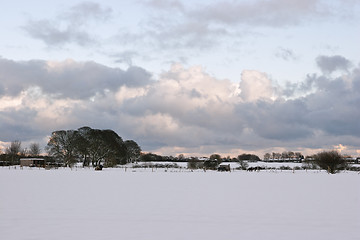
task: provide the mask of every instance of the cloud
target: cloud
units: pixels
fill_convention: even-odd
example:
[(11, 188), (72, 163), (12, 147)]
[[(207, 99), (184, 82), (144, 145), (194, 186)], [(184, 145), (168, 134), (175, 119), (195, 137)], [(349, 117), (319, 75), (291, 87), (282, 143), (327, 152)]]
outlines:
[(260, 99), (273, 99), (275, 96), (275, 89), (271, 81), (267, 76), (265, 73), (261, 73), (257, 71), (254, 71), (246, 70), (242, 72), (240, 85), (241, 93), (240, 95), (244, 101), (248, 102), (252, 102), (256, 101)]
[(296, 60), (298, 58), (294, 52), (290, 49), (279, 47), (276, 52), (275, 55), (277, 57), (282, 59), (286, 61), (292, 60)]
[(174, 0), (149, 0), (151, 1), (146, 1), (144, 2), (146, 5), (157, 9), (169, 11), (167, 10), (171, 9), (184, 10), (184, 6), (180, 1)]
[(82, 2), (72, 7), (66, 12), (64, 12), (61, 16), (69, 21), (73, 24), (80, 25), (78, 24), (83, 25), (90, 20), (101, 21), (105, 21), (112, 17), (112, 9), (108, 7), (102, 7), (100, 4), (92, 2)]
[(317, 57), (316, 61), (317, 65), (321, 70), (324, 73), (331, 73), (339, 70), (342, 71), (348, 71), (349, 67), (351, 66), (351, 62), (343, 56), (336, 55), (334, 56), (321, 56)]
[(111, 54), (110, 57), (114, 58), (116, 63), (124, 63), (128, 65), (128, 66), (132, 66), (133, 64), (133, 58), (138, 56), (139, 54), (135, 51), (125, 51), (115, 54)]
[(51, 94), (55, 97), (59, 98), (88, 99), (97, 95), (101, 95), (108, 91), (116, 91), (120, 86), (136, 87), (146, 85), (151, 81), (151, 74), (142, 68), (134, 66), (130, 67), (125, 71), (118, 68), (110, 68), (94, 62), (76, 62), (70, 59), (62, 62), (46, 61), (31, 61), (17, 62), (5, 59), (0, 59), (0, 89), (5, 89), (4, 93), (11, 96), (15, 96), (31, 87), (39, 86), (45, 94)]
[(17, 62), (1, 59), (0, 64), (1, 87), (4, 91), (0, 98), (0, 128), (1, 134), (0, 141), (5, 142), (17, 139), (23, 140), (42, 139), (53, 131), (60, 129), (75, 129), (85, 125), (97, 128), (113, 129), (125, 139), (133, 139), (141, 145), (144, 151), (175, 155), (182, 152), (205, 154), (217, 152), (237, 154), (241, 151), (262, 152), (271, 149), (297, 150), (312, 149), (328, 149), (341, 144), (349, 151), (360, 145), (360, 130), (358, 126), (360, 94), (360, 67), (354, 67), (341, 77), (334, 77), (327, 75), (308, 75), (304, 82), (293, 86), (294, 90), (304, 93), (290, 99), (283, 95), (283, 87), (277, 85), (264, 73), (253, 70), (244, 70), (239, 83), (213, 77), (198, 65), (186, 68), (180, 64), (175, 64), (153, 81), (147, 71), (139, 67), (132, 67), (126, 70), (111, 68), (92, 62), (79, 62), (71, 61), (57, 62), (37, 61)]
[[(236, 45), (236, 41), (244, 36), (257, 34), (263, 27), (270, 28), (281, 28), (303, 24), (304, 22), (338, 17), (337, 9), (332, 7), (330, 3), (319, 0), (267, 0), (245, 1), (212, 1), (196, 4), (187, 4), (184, 2), (173, 0), (153, 0), (142, 2), (147, 10), (150, 6), (152, 11), (148, 11), (141, 22), (142, 28), (137, 30), (130, 28), (122, 29), (116, 38), (122, 43), (130, 45), (136, 42), (158, 51), (179, 49), (208, 50), (215, 46), (223, 46), (228, 47), (232, 45)], [(290, 49), (280, 48), (277, 52), (277, 56), (286, 60), (296, 59), (296, 55)], [(344, 5), (348, 6), (348, 3), (338, 3)]]
[(297, 24), (310, 17), (322, 15), (324, 10), (320, 10), (321, 2), (312, 0), (294, 0), (290, 1), (284, 0), (272, 0), (268, 1), (262, 0), (257, 1), (244, 1), (240, 2), (236, 1), (218, 1), (212, 4), (208, 4), (193, 11), (191, 14), (194, 18), (204, 21), (208, 21), (228, 25), (237, 25), (264, 26), (279, 27)]
[(27, 25), (22, 28), (33, 38), (41, 40), (49, 46), (60, 46), (69, 43), (75, 43), (79, 45), (87, 45), (95, 43), (95, 39), (88, 33), (85, 31), (81, 30), (77, 27), (73, 27), (69, 25), (63, 28), (55, 21), (45, 20), (38, 20), (36, 21), (30, 20)]
[(57, 18), (53, 19), (29, 20), (26, 25), (22, 26), (22, 29), (34, 38), (42, 41), (50, 47), (57, 46), (62, 46), (70, 43), (74, 43), (81, 46), (95, 44), (97, 40), (96, 36), (88, 29), (90, 22), (101, 22), (105, 21), (111, 17), (112, 12), (112, 8), (102, 8), (99, 4), (91, 2), (85, 2), (74, 6), (67, 11), (60, 14)]

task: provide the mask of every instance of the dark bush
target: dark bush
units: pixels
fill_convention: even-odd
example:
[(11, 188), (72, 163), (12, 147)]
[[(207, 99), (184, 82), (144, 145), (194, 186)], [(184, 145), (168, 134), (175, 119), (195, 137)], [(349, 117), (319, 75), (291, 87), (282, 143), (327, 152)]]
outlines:
[(292, 170), (292, 168), (288, 166), (280, 166), (279, 169), (282, 170)]
[(345, 159), (336, 151), (325, 151), (314, 155), (314, 160), (317, 165), (322, 169), (324, 169), (329, 173), (334, 174), (341, 171), (342, 170), (346, 169), (347, 164)]

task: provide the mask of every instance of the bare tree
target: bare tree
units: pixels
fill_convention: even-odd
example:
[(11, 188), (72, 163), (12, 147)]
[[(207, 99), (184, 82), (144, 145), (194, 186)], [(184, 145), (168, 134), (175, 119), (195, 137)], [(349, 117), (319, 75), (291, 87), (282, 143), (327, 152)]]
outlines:
[(19, 159), (19, 155), (20, 155), (22, 151), (21, 146), (21, 141), (17, 140), (13, 141), (12, 141), (9, 147), (7, 147), (5, 152), (10, 158), (10, 165), (13, 165), (17, 159), (18, 161)]
[(31, 143), (29, 147), (28, 153), (30, 153), (28, 154), (32, 156), (36, 156), (40, 155), (41, 151), (40, 146), (38, 143)]
[(13, 141), (12, 141), (10, 145), (6, 150), (6, 154), (13, 155), (18, 155), (22, 152), (21, 145), (21, 141), (17, 140)]
[(269, 160), (271, 158), (271, 154), (269, 153), (265, 153), (264, 156), (264, 160)]

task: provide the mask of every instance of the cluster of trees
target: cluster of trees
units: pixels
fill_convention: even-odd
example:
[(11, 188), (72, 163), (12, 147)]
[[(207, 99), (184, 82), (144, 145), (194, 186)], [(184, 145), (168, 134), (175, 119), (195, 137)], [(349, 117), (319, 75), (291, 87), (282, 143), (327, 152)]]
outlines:
[(264, 161), (268, 161), (272, 160), (273, 161), (300, 161), (305, 158), (304, 157), (300, 152), (285, 151), (282, 153), (273, 152), (271, 153), (265, 153), (264, 156)]
[(51, 136), (46, 147), (49, 156), (53, 157), (56, 161), (60, 161), (65, 166), (71, 166), (77, 162), (82, 162), (84, 166), (90, 166), (90, 164), (95, 167), (101, 165), (108, 167), (114, 166), (117, 164), (124, 164), (130, 162), (138, 161), (141, 153), (141, 149), (135, 141), (131, 140), (123, 141), (121, 137), (118, 134), (111, 130), (105, 130), (93, 129), (89, 127), (83, 127), (76, 130), (61, 130), (52, 132)]

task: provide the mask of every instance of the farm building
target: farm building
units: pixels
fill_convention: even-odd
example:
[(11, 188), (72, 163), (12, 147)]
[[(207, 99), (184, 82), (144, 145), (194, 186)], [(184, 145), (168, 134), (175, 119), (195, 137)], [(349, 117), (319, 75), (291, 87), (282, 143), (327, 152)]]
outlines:
[(45, 159), (41, 158), (21, 158), (20, 161), (20, 165), (21, 167), (25, 166), (34, 167), (45, 167)]

